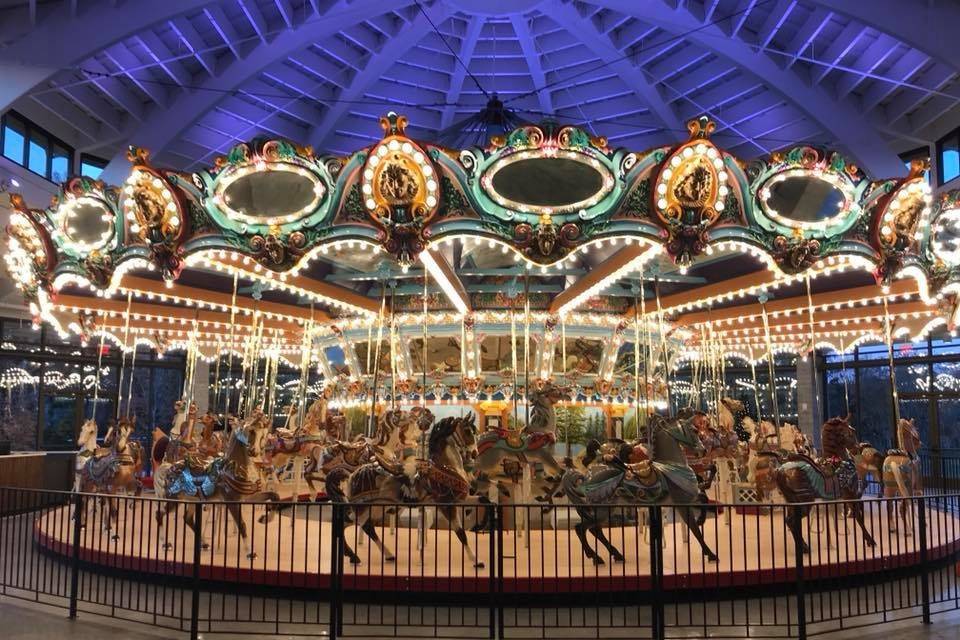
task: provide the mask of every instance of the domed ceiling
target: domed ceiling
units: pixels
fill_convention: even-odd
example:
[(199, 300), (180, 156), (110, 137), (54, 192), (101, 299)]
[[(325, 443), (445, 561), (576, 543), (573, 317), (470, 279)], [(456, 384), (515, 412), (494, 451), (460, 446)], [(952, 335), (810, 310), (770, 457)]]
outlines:
[(517, 120), (580, 123), (615, 145), (641, 149), (686, 138), (685, 121), (704, 113), (718, 123), (715, 141), (746, 159), (803, 140), (842, 149), (876, 177), (904, 173), (896, 152), (925, 144), (957, 124), (959, 45), (951, 26), (960, 25), (960, 9), (955, 3), (914, 0), (597, 0), (590, 2), (559, 0), (166, 0), (159, 2), (68, 1), (0, 3), (0, 110), (12, 106), (42, 123), (56, 122), (80, 150), (111, 159), (105, 178), (119, 181), (129, 169), (123, 151), (128, 143), (150, 148), (158, 162), (187, 169), (201, 168), (235, 144), (261, 133), (287, 137), (324, 151), (348, 153), (379, 138), (378, 116), (393, 109), (409, 116), (411, 137), (467, 143), (464, 132), (493, 97)]

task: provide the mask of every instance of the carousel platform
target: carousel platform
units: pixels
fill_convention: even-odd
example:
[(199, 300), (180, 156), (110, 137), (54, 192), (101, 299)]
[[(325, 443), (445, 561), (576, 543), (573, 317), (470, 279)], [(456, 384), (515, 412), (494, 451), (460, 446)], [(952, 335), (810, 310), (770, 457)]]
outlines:
[[(686, 526), (671, 519), (671, 508), (664, 508), (662, 577), (652, 573), (649, 529), (630, 523), (603, 529), (608, 539), (626, 556), (624, 562), (612, 562), (606, 550), (600, 553), (606, 564), (596, 565), (585, 557), (572, 526), (577, 514), (563, 505), (531, 524), (530, 532), (510, 530), (489, 533), (468, 533), (469, 544), (484, 567), (474, 567), (454, 534), (442, 523), (427, 530), (417, 527), (421, 511), (402, 509), (391, 524), (378, 524), (376, 530), (396, 557), (392, 562), (352, 524), (346, 528), (345, 540), (363, 560), (356, 566), (346, 560), (335, 586), (333, 580), (332, 505), (326, 504), (299, 504), (267, 524), (254, 524), (264, 508), (244, 506), (254, 558), (248, 558), (231, 523), (225, 525), (222, 510), (208, 509), (204, 519), (206, 546), (201, 549), (198, 575), (193, 572), (194, 537), (179, 517), (166, 523), (166, 538), (176, 543), (170, 548), (162, 547), (150, 508), (122, 508), (117, 538), (103, 529), (99, 513), (91, 512), (80, 537), (79, 558), (89, 569), (154, 575), (158, 579), (197, 578), (212, 582), (293, 589), (339, 589), (358, 592), (392, 591), (467, 594), (497, 590), (504, 594), (565, 594), (651, 590), (659, 579), (661, 590), (679, 591), (728, 588), (787, 588), (797, 580), (796, 550), (791, 535), (784, 526), (783, 505), (764, 506), (750, 513), (731, 510), (707, 518), (703, 535), (720, 560), (707, 563), (694, 540), (686, 541)], [(886, 510), (880, 502), (867, 501), (866, 525), (877, 545), (868, 549), (852, 519), (823, 513), (823, 518), (804, 522), (810, 553), (802, 558), (804, 579), (825, 581), (911, 570), (923, 558), (949, 562), (960, 553), (960, 518), (956, 512), (927, 507), (925, 545), (921, 541), (916, 513), (913, 534), (890, 531)], [(70, 559), (72, 552), (69, 505), (48, 510), (35, 524), (34, 541), (44, 553)], [(591, 546), (597, 541), (588, 533)]]

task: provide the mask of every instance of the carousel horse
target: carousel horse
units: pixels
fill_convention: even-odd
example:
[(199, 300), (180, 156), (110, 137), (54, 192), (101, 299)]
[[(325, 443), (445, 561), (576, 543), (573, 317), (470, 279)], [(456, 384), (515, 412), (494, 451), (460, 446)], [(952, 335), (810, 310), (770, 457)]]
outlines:
[[(122, 492), (139, 496), (142, 490), (142, 485), (138, 477), (143, 461), (143, 452), (139, 444), (129, 439), (134, 429), (134, 419), (121, 418), (115, 429), (110, 448), (97, 449), (92, 456), (87, 458), (80, 473), (78, 489), (86, 493), (102, 493), (114, 495)], [(109, 507), (108, 517), (105, 521), (105, 529), (114, 531), (113, 539), (119, 539), (114, 525), (118, 523), (119, 510), (116, 499), (110, 497), (106, 501)]]
[[(396, 504), (402, 502), (429, 503), (438, 505), (438, 510), (445, 516), (476, 567), (483, 567), (469, 546), (456, 504), (466, 500), (469, 493), (470, 484), (464, 461), (465, 456), (473, 453), (476, 445), (474, 417), (472, 413), (464, 417), (446, 417), (431, 427), (428, 438), (428, 459), (416, 460), (411, 476), (409, 466), (400, 461), (386, 461), (379, 459), (363, 465), (351, 472), (343, 467), (333, 470), (326, 478), (327, 493), (336, 502), (350, 502), (358, 526), (377, 545), (387, 562), (395, 561), (395, 556), (381, 540), (371, 518), (374, 504)], [(360, 558), (349, 545), (345, 544), (344, 553), (353, 564), (360, 564)], [(345, 480), (347, 487), (345, 492), (341, 486)]]
[[(775, 471), (776, 485), (789, 504), (812, 502), (818, 500), (854, 500), (850, 511), (861, 530), (866, 543), (870, 548), (876, 544), (865, 525), (863, 505), (860, 501), (863, 494), (863, 485), (857, 473), (854, 453), (859, 449), (855, 431), (844, 418), (836, 417), (825, 422), (821, 429), (821, 441), (823, 449), (823, 457), (816, 461), (804, 454), (790, 454), (785, 462)], [(787, 526), (804, 553), (809, 553), (809, 545), (804, 541), (802, 533), (802, 519), (809, 515), (810, 505), (797, 505), (787, 509)]]
[(301, 479), (306, 479), (313, 495), (317, 494), (312, 479), (307, 479), (304, 464), (318, 455), (327, 443), (327, 435), (324, 424), (320, 422), (320, 416), (327, 417), (327, 397), (323, 395), (312, 403), (305, 414), (303, 424), (299, 424), (296, 405), (291, 405), (288, 409), (287, 428), (278, 428), (268, 441), (266, 451), (267, 460), (275, 482), (279, 483), (276, 468), (286, 469), (291, 463), (296, 482), (293, 494), (298, 497)]
[[(236, 525), (247, 558), (255, 558), (257, 554), (249, 548), (247, 529), (242, 513), (242, 502), (279, 502), (278, 493), (264, 490), (264, 473), (261, 464), (270, 428), (270, 420), (258, 409), (251, 416), (231, 432), (222, 455), (212, 459), (200, 472), (194, 469), (188, 456), (175, 463), (165, 462), (155, 475), (155, 490), (158, 497), (166, 502), (157, 509), (155, 517), (162, 544), (166, 548), (173, 546), (163, 541), (164, 522), (168, 515), (176, 511), (180, 500), (201, 502), (221, 501), (226, 503), (226, 509)], [(282, 507), (271, 504), (258, 522), (267, 524)], [(185, 509), (183, 517), (184, 523), (196, 532), (193, 510)]]
[(590, 545), (585, 535), (588, 531), (605, 547), (614, 561), (623, 562), (625, 557), (606, 537), (602, 529), (621, 511), (617, 506), (632, 507), (670, 502), (678, 505), (675, 510), (699, 543), (704, 554), (711, 563), (719, 560), (705, 541), (693, 509), (700, 491), (697, 477), (687, 462), (684, 446), (703, 452), (697, 432), (690, 419), (670, 418), (654, 415), (649, 426), (653, 435), (653, 448), (651, 460), (627, 465), (613, 457), (593, 466), (587, 474), (568, 468), (560, 482), (563, 492), (575, 507), (581, 519), (574, 528), (586, 556), (598, 565), (605, 562)]
[[(308, 460), (304, 475), (314, 492), (314, 481), (323, 481), (329, 473), (336, 469), (345, 469), (348, 473), (373, 460), (401, 459), (409, 462), (415, 454), (416, 440), (414, 426), (421, 432), (426, 431), (434, 422), (434, 414), (424, 407), (415, 407), (409, 411), (394, 410), (383, 413), (377, 423), (377, 436), (373, 439), (362, 437), (353, 442), (335, 441), (319, 449), (314, 449), (314, 454)], [(332, 414), (327, 417), (328, 422), (344, 423), (345, 417), (339, 414)], [(338, 432), (343, 433), (342, 426), (337, 426)]]
[[(909, 499), (922, 491), (921, 484), (920, 464), (918, 453), (922, 443), (913, 419), (908, 420), (901, 418), (898, 422), (898, 434), (899, 448), (889, 450), (882, 465), (883, 494), (885, 498), (901, 497), (900, 506), (900, 517), (903, 521), (906, 535), (912, 535), (912, 506)], [(888, 501), (887, 506), (890, 531), (897, 531), (896, 519), (893, 515), (893, 501)]]
[(480, 435), (477, 442), (477, 455), (474, 468), (480, 486), (489, 487), (493, 478), (504, 477), (505, 463), (518, 463), (522, 467), (529, 465), (534, 467), (539, 463), (544, 470), (548, 469), (556, 475), (552, 478), (543, 478), (546, 486), (542, 494), (535, 497), (549, 502), (552, 498), (558, 481), (564, 469), (556, 460), (553, 452), (556, 441), (556, 413), (553, 405), (568, 394), (568, 390), (557, 386), (548, 381), (539, 389), (533, 390), (530, 394), (531, 411), (529, 423), (520, 432), (504, 428), (491, 429)]
[[(702, 486), (708, 488), (712, 485), (715, 478), (719, 477), (716, 499), (723, 502), (733, 501), (732, 483), (740, 478), (740, 469), (746, 464), (748, 455), (738, 435), (733, 429), (733, 413), (726, 409), (727, 418), (722, 418), (715, 427), (711, 416), (702, 411), (693, 410), (688, 408), (677, 415), (682, 418), (689, 418), (696, 429), (705, 452), (703, 456), (696, 456), (691, 450), (687, 449), (689, 463), (701, 481)], [(748, 421), (749, 417), (744, 414), (741, 420)]]
[(73, 491), (77, 492), (80, 491), (82, 480), (82, 471), (88, 460), (93, 458), (97, 450), (97, 433), (98, 429), (95, 420), (91, 418), (86, 420), (82, 425), (77, 441), (79, 448), (75, 458), (75, 471)]
[(741, 442), (747, 442), (750, 435), (744, 424), (745, 419), (749, 419), (749, 415), (743, 402), (729, 397), (722, 397), (718, 408), (719, 426), (728, 431), (733, 431), (737, 435)]
[(207, 458), (212, 458), (218, 456), (223, 450), (226, 444), (225, 433), (222, 429), (217, 428), (221, 426), (216, 416), (212, 413), (208, 411), (200, 420), (203, 426), (201, 430), (197, 448), (200, 455)]

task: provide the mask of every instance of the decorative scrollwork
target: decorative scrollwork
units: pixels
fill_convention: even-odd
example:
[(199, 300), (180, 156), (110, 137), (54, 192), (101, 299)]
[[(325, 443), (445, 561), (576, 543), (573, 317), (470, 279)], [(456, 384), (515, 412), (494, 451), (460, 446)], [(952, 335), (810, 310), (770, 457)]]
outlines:
[(772, 243), (774, 254), (774, 259), (782, 271), (789, 274), (799, 273), (809, 268), (819, 259), (822, 246), (819, 240), (812, 238), (805, 239), (801, 237), (790, 239), (782, 235), (778, 235)]

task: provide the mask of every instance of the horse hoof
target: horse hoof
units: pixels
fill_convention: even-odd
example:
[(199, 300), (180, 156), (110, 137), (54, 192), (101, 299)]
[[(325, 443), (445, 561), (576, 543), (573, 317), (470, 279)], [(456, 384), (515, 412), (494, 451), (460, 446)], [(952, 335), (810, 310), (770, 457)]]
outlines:
[(358, 565), (362, 562), (361, 561), (359, 557), (353, 556), (354, 557), (350, 557), (350, 563), (353, 565)]
[(111, 540), (115, 542), (119, 540), (119, 535), (115, 534), (114, 533), (111, 537)]
[(474, 563), (474, 568), (479, 569), (483, 569), (485, 568), (485, 564), (482, 562), (478, 562)]
[(719, 560), (718, 556), (714, 554), (707, 556), (708, 562), (713, 563), (717, 563)]
[(207, 550), (210, 548), (210, 544), (205, 542), (204, 541), (201, 545), (201, 547), (203, 550)]
[(391, 556), (393, 555), (383, 558), (387, 562), (395, 562), (396, 560), (395, 556)]
[(593, 562), (596, 567), (597, 566), (604, 565), (605, 561), (600, 557), (596, 555), (593, 559)]
[(620, 563), (624, 563), (625, 562), (625, 558), (622, 554), (618, 554), (611, 557), (614, 562)]
[(258, 556), (259, 555), (255, 552), (249, 552), (246, 557), (252, 560), (257, 558)]
[(162, 547), (165, 550), (170, 550), (173, 548), (173, 544), (168, 542), (163, 544)]

